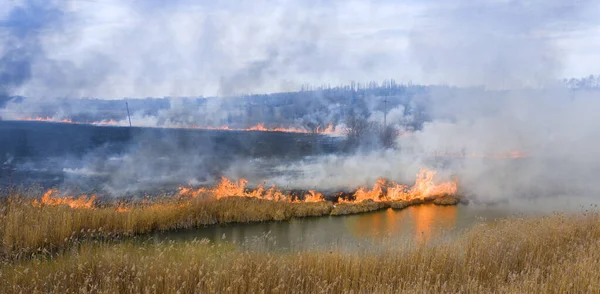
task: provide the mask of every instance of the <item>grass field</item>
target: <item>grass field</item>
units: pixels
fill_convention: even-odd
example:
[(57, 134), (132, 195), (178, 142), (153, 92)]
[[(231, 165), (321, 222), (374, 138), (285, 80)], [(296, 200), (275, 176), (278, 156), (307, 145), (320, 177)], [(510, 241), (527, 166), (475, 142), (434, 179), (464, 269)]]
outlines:
[(229, 246), (212, 245), (206, 241), (150, 244), (127, 242), (88, 242), (54, 257), (38, 257), (3, 263), (0, 268), (0, 293), (66, 293), (70, 292), (91, 293), (290, 293), (330, 293), (349, 292), (358, 293), (437, 292), (561, 293), (592, 293), (600, 290), (600, 216), (596, 213), (583, 213), (576, 215), (556, 215), (532, 218), (514, 218), (478, 226), (453, 243), (433, 245), (416, 244), (411, 250), (397, 250), (390, 244), (388, 251), (357, 254), (323, 251), (269, 254), (244, 251)]
[[(26, 192), (11, 192), (9, 197), (0, 198), (0, 260), (18, 260), (38, 255), (55, 255), (76, 245), (93, 240), (111, 240), (154, 232), (202, 227), (207, 225), (272, 221), (283, 221), (295, 218), (354, 214), (373, 211), (387, 208), (402, 209), (410, 205), (420, 204), (424, 201), (373, 202), (369, 200), (353, 203), (334, 203), (326, 201), (307, 202), (274, 201), (251, 197), (195, 198), (163, 197), (144, 203), (130, 204), (123, 206), (117, 203), (93, 204), (94, 198), (48, 198), (45, 204), (31, 198)], [(62, 202), (68, 199), (68, 204)]]
[(199, 227), (207, 225), (241, 222), (280, 221), (301, 217), (329, 215), (333, 208), (333, 204), (329, 202), (300, 203), (280, 202), (244, 197), (229, 197), (217, 200), (213, 199), (209, 200), (195, 199), (191, 201), (179, 202), (177, 200), (157, 201), (149, 205), (136, 206), (120, 212), (118, 205), (89, 209), (74, 209), (65, 205), (33, 205), (31, 199), (17, 196), (5, 199), (0, 204), (0, 259), (9, 260), (17, 260), (37, 254), (47, 255), (57, 253), (88, 240), (104, 240), (124, 237), (159, 231)]

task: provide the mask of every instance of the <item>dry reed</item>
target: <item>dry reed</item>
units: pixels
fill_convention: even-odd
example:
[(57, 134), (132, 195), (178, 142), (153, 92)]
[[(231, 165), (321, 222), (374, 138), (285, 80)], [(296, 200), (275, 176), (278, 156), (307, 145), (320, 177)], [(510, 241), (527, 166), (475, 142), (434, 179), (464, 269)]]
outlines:
[(337, 252), (255, 253), (210, 244), (202, 241), (179, 243), (145, 244), (122, 243), (117, 245), (87, 243), (77, 250), (49, 259), (38, 258), (0, 265), (0, 293), (75, 293), (339, 293), (343, 292), (362, 293), (396, 293), (400, 292), (439, 293), (451, 292), (504, 293), (590, 293), (600, 291), (600, 217), (596, 212), (577, 215), (554, 215), (538, 218), (515, 218), (478, 226), (453, 243), (432, 246), (416, 245), (411, 249), (358, 254), (342, 254)]
[(279, 202), (245, 197), (229, 197), (217, 200), (205, 200), (197, 199), (184, 204), (173, 201), (158, 202), (144, 206), (134, 207), (124, 212), (117, 211), (118, 207), (114, 206), (90, 209), (73, 209), (67, 206), (40, 206), (32, 205), (31, 199), (15, 195), (0, 202), (0, 260), (16, 260), (36, 254), (49, 254), (56, 253), (89, 239), (112, 239), (117, 237), (137, 235), (151, 232), (199, 227), (207, 225), (243, 222), (279, 221), (293, 218), (328, 215), (334, 206), (330, 202), (300, 203)]

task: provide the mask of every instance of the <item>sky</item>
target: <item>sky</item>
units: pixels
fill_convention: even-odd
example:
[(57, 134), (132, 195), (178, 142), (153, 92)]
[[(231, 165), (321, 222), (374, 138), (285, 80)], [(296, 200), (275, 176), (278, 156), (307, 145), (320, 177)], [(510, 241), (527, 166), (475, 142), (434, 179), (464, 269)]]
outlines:
[(580, 77), (599, 73), (600, 59), (594, 50), (600, 47), (600, 5), (594, 1), (525, 0), (459, 1), (453, 0), (401, 1), (379, 0), (324, 1), (316, 0), (195, 1), (185, 0), (164, 1), (156, 0), (0, 0), (0, 92), (37, 98), (84, 97), (115, 99), (127, 97), (201, 96), (226, 96), (251, 93), (263, 93), (298, 90), (301, 85), (343, 84), (353, 81), (381, 81), (392, 78), (401, 83), (440, 84), (462, 86), (481, 85), (494, 88), (536, 87), (561, 78)]

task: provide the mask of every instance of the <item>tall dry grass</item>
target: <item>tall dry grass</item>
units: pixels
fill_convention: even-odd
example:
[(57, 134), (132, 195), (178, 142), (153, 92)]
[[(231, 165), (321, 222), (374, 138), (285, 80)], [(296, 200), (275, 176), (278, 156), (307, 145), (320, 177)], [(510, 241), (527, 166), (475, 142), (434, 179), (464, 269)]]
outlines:
[(446, 292), (459, 293), (598, 293), (600, 288), (600, 217), (596, 212), (577, 215), (555, 215), (532, 219), (516, 218), (476, 227), (455, 243), (430, 246), (416, 246), (411, 250), (400, 251), (390, 247), (389, 252), (365, 254), (342, 254), (335, 252), (313, 252), (273, 254), (247, 252), (200, 242), (154, 244), (84, 245), (79, 250), (51, 259), (24, 260), (15, 264), (5, 264), (0, 267), (0, 292), (5, 293), (68, 293), (72, 292), (91, 293), (339, 293), (343, 292), (362, 293), (442, 293)]
[(183, 203), (171, 200), (133, 208), (125, 212), (118, 212), (116, 206), (91, 209), (73, 209), (67, 206), (33, 206), (30, 198), (13, 195), (0, 201), (0, 260), (16, 260), (38, 254), (46, 255), (59, 252), (83, 241), (91, 239), (112, 239), (117, 237), (141, 234), (156, 231), (198, 227), (206, 225), (239, 222), (251, 222), (287, 220), (292, 218), (327, 215), (331, 212), (333, 205), (327, 202), (309, 203), (297, 203), (279, 202), (243, 197), (230, 197), (217, 200), (203, 200), (199, 199)]

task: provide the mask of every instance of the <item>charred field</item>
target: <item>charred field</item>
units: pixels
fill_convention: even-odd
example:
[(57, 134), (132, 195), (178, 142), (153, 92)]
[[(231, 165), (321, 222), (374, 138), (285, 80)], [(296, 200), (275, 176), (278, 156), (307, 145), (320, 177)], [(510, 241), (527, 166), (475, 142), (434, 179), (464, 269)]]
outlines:
[[(343, 152), (344, 148), (343, 138), (319, 135), (278, 132), (209, 130), (160, 128), (98, 126), (83, 124), (53, 123), (30, 121), (0, 121), (0, 163), (0, 185), (7, 187), (36, 185), (47, 189), (66, 183), (88, 192), (99, 193), (100, 187), (107, 179), (111, 171), (110, 162), (115, 161), (120, 165), (119, 161), (124, 154), (140, 152), (150, 153), (148, 160), (166, 162), (178, 152), (185, 152), (185, 156), (200, 158), (203, 177), (219, 177), (221, 172), (235, 160), (252, 158), (267, 161), (288, 161), (297, 160), (305, 156), (329, 154)], [(171, 189), (182, 183), (180, 178), (159, 183), (155, 186), (151, 185), (140, 193), (161, 194), (155, 190), (166, 188)], [(85, 173), (86, 168), (91, 164), (102, 164), (101, 172)], [(270, 167), (267, 163), (261, 170), (268, 174)], [(173, 168), (177, 168), (178, 162), (173, 162)]]

